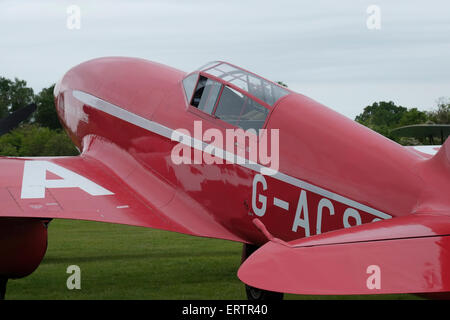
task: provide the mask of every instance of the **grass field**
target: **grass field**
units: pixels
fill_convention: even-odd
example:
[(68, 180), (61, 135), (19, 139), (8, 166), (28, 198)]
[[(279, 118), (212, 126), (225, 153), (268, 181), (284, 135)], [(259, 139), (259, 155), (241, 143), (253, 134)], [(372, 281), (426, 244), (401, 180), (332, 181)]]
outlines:
[[(29, 277), (9, 281), (6, 299), (174, 299), (246, 299), (244, 287), (236, 275), (240, 262), (242, 244), (226, 241), (194, 237), (168, 232), (143, 228), (83, 221), (53, 220), (49, 228), (49, 244), (46, 256), (37, 270)], [(287, 299), (417, 299), (412, 295), (370, 296), (311, 296), (285, 295)], [(70, 275), (65, 272), (69, 265), (78, 265), (81, 269), (81, 290), (69, 290), (66, 286), (67, 279)]]

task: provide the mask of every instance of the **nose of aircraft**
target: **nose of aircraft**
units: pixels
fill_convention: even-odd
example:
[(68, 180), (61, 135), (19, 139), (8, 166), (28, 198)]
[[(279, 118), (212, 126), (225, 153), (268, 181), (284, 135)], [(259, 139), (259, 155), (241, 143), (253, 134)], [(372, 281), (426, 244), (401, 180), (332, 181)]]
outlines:
[(143, 59), (119, 57), (107, 57), (91, 60), (83, 63), (71, 69), (64, 77), (61, 83), (55, 86), (55, 94), (61, 90), (67, 88), (84, 92), (100, 98), (120, 107), (144, 117), (149, 118), (158, 105), (161, 103), (168, 90), (178, 84), (186, 73), (165, 65)]

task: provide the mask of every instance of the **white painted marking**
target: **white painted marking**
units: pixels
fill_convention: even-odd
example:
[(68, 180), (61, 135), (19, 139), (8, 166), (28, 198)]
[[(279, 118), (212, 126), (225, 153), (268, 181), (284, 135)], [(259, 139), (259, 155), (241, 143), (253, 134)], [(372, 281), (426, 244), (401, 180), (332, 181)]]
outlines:
[(322, 216), (323, 209), (324, 207), (328, 208), (329, 213), (330, 215), (334, 215), (335, 213), (334, 207), (332, 203), (329, 199), (323, 198), (319, 201), (317, 212), (316, 230), (316, 234), (321, 234)]
[(345, 228), (349, 228), (352, 227), (352, 226), (349, 221), (350, 216), (351, 217), (355, 219), (356, 223), (356, 225), (360, 225), (362, 224), (362, 220), (360, 215), (358, 211), (352, 208), (348, 208), (344, 211), (343, 220), (343, 224)]
[(261, 194), (258, 195), (258, 199), (259, 203), (262, 203), (260, 209), (257, 205), (256, 200), (257, 188), (258, 184), (262, 184), (262, 189), (263, 191), (267, 190), (267, 183), (263, 175), (258, 174), (254, 176), (253, 182), (252, 203), (252, 207), (253, 211), (257, 216), (261, 217), (265, 214), (267, 206), (267, 197)]
[(289, 202), (287, 202), (278, 198), (274, 197), (273, 205), (274, 203), (274, 205), (279, 207), (287, 211), (289, 210)]
[(129, 208), (129, 206), (127, 205), (121, 205), (123, 206), (118, 206), (115, 208), (120, 209)]
[[(300, 194), (295, 216), (293, 224), (292, 229), (293, 232), (297, 232), (298, 226), (302, 227), (305, 231), (305, 237), (309, 237), (310, 235), (309, 215), (308, 210), (307, 195), (305, 190), (302, 190)], [(303, 219), (302, 216), (302, 211), (303, 213)]]
[[(238, 161), (239, 165), (259, 173), (265, 173), (276, 179), (300, 188), (320, 195), (325, 197), (366, 212), (383, 219), (388, 219), (392, 218), (390, 215), (357, 202), (322, 188), (285, 174), (281, 172), (272, 172), (274, 170), (248, 160)], [(101, 99), (82, 91), (74, 90), (73, 95), (75, 98), (89, 106), (128, 122), (144, 129), (170, 139), (172, 138), (172, 134), (176, 131), (162, 125), (139, 116)], [(209, 145), (202, 141), (197, 140), (192, 137), (187, 137), (178, 142), (184, 143), (185, 140), (194, 141), (188, 145), (204, 152), (204, 148)], [(223, 155), (223, 159), (231, 162), (235, 162), (238, 156), (224, 150), (218, 153)], [(178, 137), (184, 136), (184, 133), (177, 133)]]
[[(93, 196), (104, 195), (111, 195), (113, 193), (84, 177), (78, 174), (49, 161), (35, 160), (26, 160), (24, 164), (24, 169), (21, 193), (21, 199), (28, 199), (45, 198), (45, 188), (79, 188)], [(46, 171), (52, 172), (63, 179), (46, 180)]]

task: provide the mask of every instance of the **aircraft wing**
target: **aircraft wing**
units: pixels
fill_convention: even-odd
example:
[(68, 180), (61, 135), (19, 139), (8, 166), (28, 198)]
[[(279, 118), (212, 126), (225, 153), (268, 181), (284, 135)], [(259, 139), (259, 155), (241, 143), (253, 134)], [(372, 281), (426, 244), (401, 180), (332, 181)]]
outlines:
[(126, 153), (97, 144), (100, 148), (93, 148), (79, 156), (71, 157), (21, 158), (0, 157), (0, 217), (51, 218), (56, 218), (97, 221), (147, 227), (178, 232), (193, 235), (245, 242), (215, 221), (213, 217), (199, 205), (169, 184), (150, 169), (142, 167)]
[(399, 217), (326, 233), (313, 237), (300, 239), (287, 243), (277, 239), (273, 239), (256, 251), (244, 262), (238, 272), (239, 278), (248, 285), (270, 291), (300, 294), (335, 295), (446, 292), (450, 291), (450, 217), (445, 215), (427, 214), (413, 214), (403, 217)]

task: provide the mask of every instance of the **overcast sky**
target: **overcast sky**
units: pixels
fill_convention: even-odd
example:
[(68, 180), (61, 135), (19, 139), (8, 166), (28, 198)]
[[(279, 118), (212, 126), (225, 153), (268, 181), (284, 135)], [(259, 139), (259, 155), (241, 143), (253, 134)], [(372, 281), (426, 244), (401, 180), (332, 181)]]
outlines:
[[(364, 107), (380, 100), (391, 100), (408, 108), (415, 107), (424, 110), (432, 109), (440, 96), (450, 97), (450, 0), (377, 0), (306, 1), (228, 0), (140, 1), (134, 0), (100, 1), (26, 0), (8, 1), (0, 0), (0, 76), (24, 79), (37, 92), (55, 82), (71, 67), (88, 59), (104, 56), (134, 56), (166, 64), (188, 72), (212, 60), (228, 61), (275, 81), (280, 80), (288, 84), (291, 89), (304, 94), (351, 118), (362, 112)], [(66, 9), (71, 5), (77, 5), (81, 11), (81, 29), (71, 29), (67, 27), (68, 14)], [(378, 20), (375, 11), (366, 12), (370, 5), (377, 5), (381, 12)], [(368, 29), (367, 19), (375, 26), (374, 22), (380, 21), (381, 29)]]

